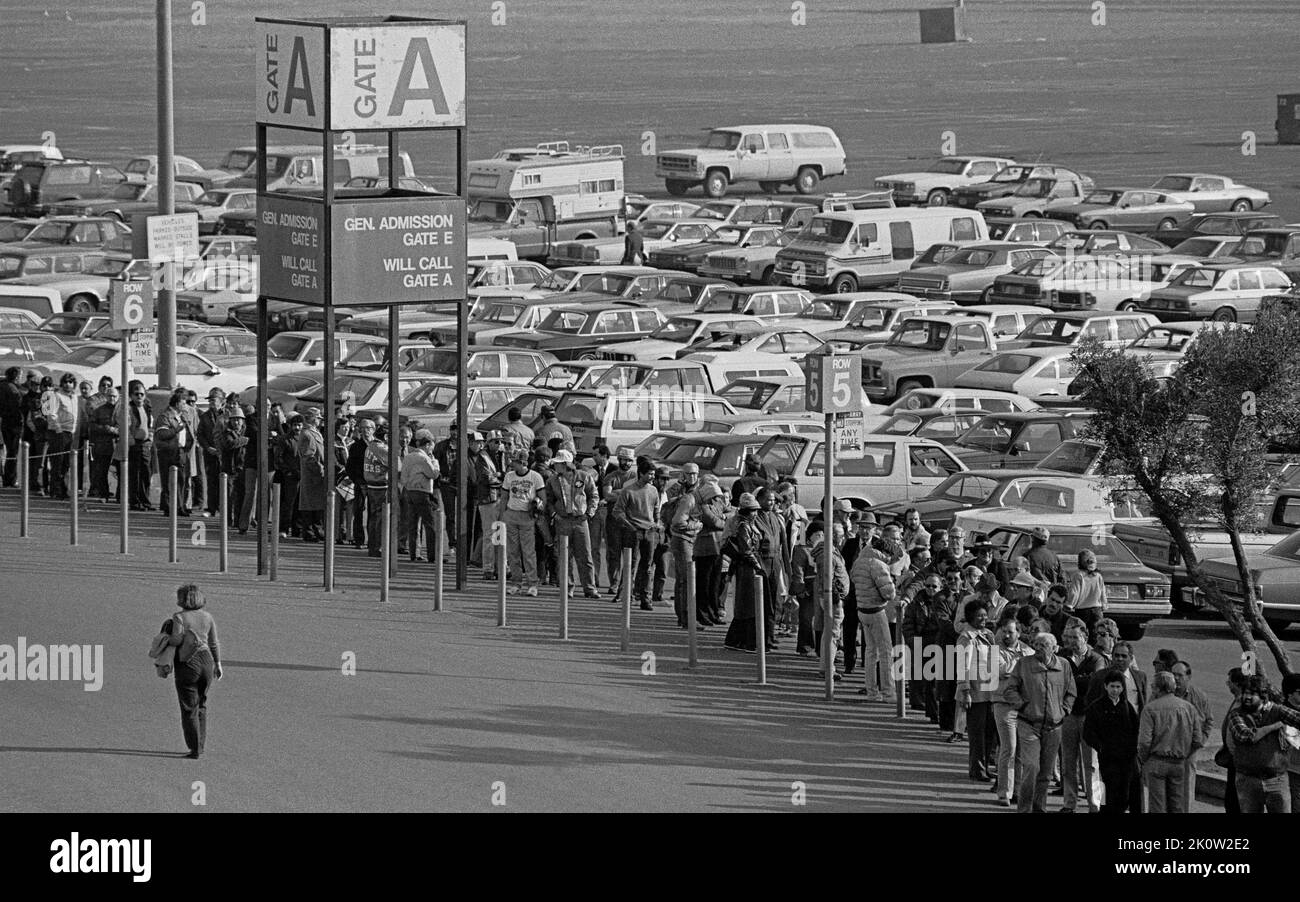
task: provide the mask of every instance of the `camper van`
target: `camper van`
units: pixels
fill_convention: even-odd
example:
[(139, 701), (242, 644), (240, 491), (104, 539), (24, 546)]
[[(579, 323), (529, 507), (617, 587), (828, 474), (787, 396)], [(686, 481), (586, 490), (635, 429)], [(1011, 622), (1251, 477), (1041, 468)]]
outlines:
[(624, 157), (622, 145), (570, 146), (569, 142), (550, 142), (531, 148), (504, 149), (490, 159), (468, 162), (469, 227), (471, 236), (496, 237), (513, 242), (521, 259), (545, 261), (559, 242), (616, 236), (624, 232)]
[[(323, 157), (320, 145), (281, 145), (267, 147), (267, 191), (322, 187), (324, 174)], [(389, 162), (387, 148), (367, 144), (335, 145), (333, 181), (337, 187), (356, 177), (387, 178)], [(240, 174), (224, 184), (225, 188), (256, 187), (256, 147), (246, 146), (230, 150), (218, 169)], [(401, 177), (415, 176), (412, 162), (407, 152), (399, 152)]]
[(773, 281), (778, 284), (824, 289), (839, 293), (893, 286), (920, 253), (938, 242), (988, 240), (988, 229), (982, 215), (975, 211), (945, 208), (883, 208), (818, 214), (796, 239), (777, 253)]

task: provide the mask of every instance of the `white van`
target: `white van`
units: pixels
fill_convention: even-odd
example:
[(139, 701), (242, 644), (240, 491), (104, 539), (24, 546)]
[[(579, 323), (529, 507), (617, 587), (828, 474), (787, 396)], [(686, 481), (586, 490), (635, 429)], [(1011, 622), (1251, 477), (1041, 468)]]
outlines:
[[(322, 186), (324, 174), (323, 157), (320, 145), (280, 145), (267, 147), (267, 191), (274, 191), (289, 188), (318, 188)], [(335, 145), (333, 181), (336, 186), (341, 186), (354, 177), (387, 178), (389, 161), (387, 148), (369, 144)], [(234, 149), (227, 154), (219, 169), (242, 174), (226, 183), (226, 187), (256, 187), (256, 147), (246, 146)], [(400, 151), (400, 177), (415, 177), (415, 171), (408, 153)]]
[(658, 389), (650, 390), (631, 389), (614, 392), (586, 391), (565, 391), (554, 406), (557, 418), (572, 429), (575, 446), (579, 454), (590, 454), (601, 443), (613, 449), (625, 445), (634, 446), (651, 433), (659, 431), (702, 431), (705, 419), (737, 415), (737, 410), (729, 401), (709, 395)]
[(664, 179), (668, 193), (678, 197), (693, 185), (702, 184), (705, 195), (714, 198), (724, 197), (729, 184), (739, 181), (756, 181), (763, 192), (773, 194), (783, 185), (791, 185), (801, 194), (813, 194), (822, 179), (843, 174), (845, 170), (845, 151), (834, 130), (824, 126), (787, 124), (723, 126), (710, 130), (698, 147), (664, 152), (656, 156), (656, 177)]
[(814, 216), (797, 238), (777, 252), (773, 281), (778, 284), (825, 289), (839, 293), (892, 286), (917, 257), (935, 243), (950, 241), (988, 241), (988, 226), (978, 211), (940, 207), (936, 208), (887, 208), (825, 213)]
[(698, 352), (683, 359), (703, 366), (713, 386), (720, 388), (741, 379), (767, 379), (785, 377), (803, 378), (804, 374), (799, 364), (787, 356), (760, 352)]

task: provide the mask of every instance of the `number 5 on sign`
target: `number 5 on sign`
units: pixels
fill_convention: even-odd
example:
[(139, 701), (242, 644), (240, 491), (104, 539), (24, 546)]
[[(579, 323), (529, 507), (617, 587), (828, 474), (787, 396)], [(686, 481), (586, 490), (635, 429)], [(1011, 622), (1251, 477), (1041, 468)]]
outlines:
[(142, 280), (116, 280), (110, 283), (109, 299), (110, 305), (110, 328), (120, 331), (130, 331), (150, 327), (154, 319), (154, 294), (151, 282)]
[(806, 386), (807, 408), (813, 411), (830, 414), (861, 410), (861, 359), (855, 356), (841, 355), (810, 355), (806, 358), (808, 367)]

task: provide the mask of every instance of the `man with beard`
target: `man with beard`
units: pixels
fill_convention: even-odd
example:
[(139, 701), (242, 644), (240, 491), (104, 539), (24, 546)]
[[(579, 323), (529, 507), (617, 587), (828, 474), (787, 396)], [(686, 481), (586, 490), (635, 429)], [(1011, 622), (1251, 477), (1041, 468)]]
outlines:
[(1292, 813), (1289, 782), (1287, 745), (1281, 733), (1285, 726), (1300, 729), (1300, 711), (1270, 700), (1269, 686), (1263, 676), (1255, 674), (1245, 678), (1241, 686), (1236, 708), (1229, 714), (1227, 730), (1231, 743), (1237, 795), (1242, 813)]

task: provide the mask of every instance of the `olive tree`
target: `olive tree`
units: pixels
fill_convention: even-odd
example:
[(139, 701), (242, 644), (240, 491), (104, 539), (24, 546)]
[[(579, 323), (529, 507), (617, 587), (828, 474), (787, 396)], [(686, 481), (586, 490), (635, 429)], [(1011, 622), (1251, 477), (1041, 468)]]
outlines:
[(1149, 500), (1152, 512), (1172, 538), (1192, 582), (1227, 623), (1244, 651), (1253, 652), (1257, 634), (1269, 649), (1283, 675), (1292, 672), (1287, 652), (1255, 604), (1235, 605), (1203, 572), (1193, 543), (1196, 523), (1211, 523), (1223, 529), (1229, 539), (1246, 600), (1256, 598), (1257, 589), (1240, 536), (1256, 527), (1260, 502), (1274, 479), (1266, 454), (1273, 436), (1294, 432), (1300, 417), (1300, 372), (1295, 349), (1300, 347), (1300, 315), (1278, 308), (1262, 314), (1254, 328), (1206, 329), (1199, 334), (1180, 367), (1168, 380), (1157, 379), (1137, 356), (1106, 348), (1096, 341), (1083, 343), (1073, 356), (1085, 387), (1080, 400), (1097, 411), (1084, 434), (1103, 443), (1102, 464), (1107, 471), (1122, 474), (1128, 488), (1137, 488)]

